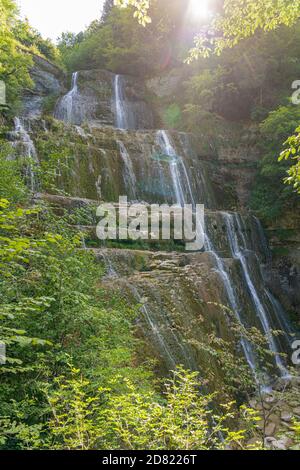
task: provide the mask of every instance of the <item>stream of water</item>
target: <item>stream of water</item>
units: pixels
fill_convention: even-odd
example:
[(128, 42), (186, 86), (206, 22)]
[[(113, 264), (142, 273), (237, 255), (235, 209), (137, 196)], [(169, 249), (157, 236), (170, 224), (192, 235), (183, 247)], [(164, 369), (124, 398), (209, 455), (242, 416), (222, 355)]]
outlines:
[(25, 177), (32, 192), (36, 192), (38, 189), (38, 183), (36, 175), (35, 168), (39, 163), (36, 149), (34, 143), (31, 138), (30, 133), (30, 129), (31, 123), (30, 119), (25, 119), (18, 117), (14, 117), (14, 131), (9, 133), (9, 138), (12, 142), (14, 148), (21, 147), (21, 152), (22, 156), (26, 159), (24, 167)]
[[(176, 197), (176, 202), (182, 206), (187, 202), (191, 202), (195, 208), (195, 203), (187, 170), (183, 164), (181, 159), (170, 161), (170, 171), (172, 178), (174, 188), (174, 192)], [(205, 250), (211, 252), (215, 261), (216, 268), (221, 278), (226, 291), (230, 306), (237, 318), (240, 324), (242, 324), (239, 302), (236, 296), (233, 285), (225, 268), (223, 261), (215, 250), (206, 230), (205, 232)], [(257, 365), (253, 348), (249, 341), (242, 337), (241, 343), (247, 362), (253, 373), (256, 376)], [(158, 140), (162, 147), (162, 151), (171, 157), (176, 157), (176, 151), (170, 140), (168, 133), (164, 130), (158, 130)], [(179, 165), (184, 166), (183, 177), (184, 175), (183, 182), (180, 171)], [(183, 189), (185, 185), (189, 197), (189, 201), (186, 201), (185, 193)], [(199, 227), (198, 230), (203, 230), (203, 227)]]
[(79, 94), (78, 83), (78, 72), (74, 72), (72, 75), (72, 81), (70, 90), (66, 95), (62, 97), (57, 106), (55, 112), (55, 117), (60, 120), (65, 121), (63, 122), (77, 124), (76, 113), (76, 108), (75, 103), (77, 98)]
[[(280, 304), (274, 297), (269, 290), (265, 288), (263, 276), (257, 256), (248, 242), (243, 220), (239, 215), (234, 213), (222, 212), (227, 241), (232, 258), (239, 264), (243, 279), (243, 283), (255, 316), (268, 342), (268, 346), (274, 357), (274, 363), (281, 377), (289, 377), (285, 362), (281, 355), (282, 350), (280, 342), (272, 332), (273, 328), (283, 330), (285, 345), (290, 345), (293, 333), (292, 329)], [(180, 205), (191, 204), (195, 207), (196, 203), (195, 183), (192, 179), (183, 157), (178, 154), (177, 147), (168, 131), (158, 130), (156, 134), (156, 144), (162, 155), (167, 157), (167, 162), (173, 195), (173, 203)], [(209, 227), (199, 227), (196, 229), (205, 231), (205, 251), (210, 252), (214, 261), (216, 271), (221, 279), (228, 301), (228, 306), (234, 313), (241, 326), (246, 329), (255, 322), (245, 317), (244, 307), (237, 292), (234, 280), (225, 260), (216, 247), (215, 242)], [(115, 120), (115, 128), (125, 130), (138, 128), (135, 114), (136, 110), (135, 105), (126, 99), (126, 78), (120, 75), (115, 75), (113, 79), (113, 88)], [(56, 111), (56, 117), (70, 123), (76, 123), (76, 101), (79, 95), (78, 84), (78, 72), (73, 74), (71, 90), (61, 99)], [(125, 145), (120, 138), (117, 142), (121, 159), (123, 163), (123, 178), (131, 200), (138, 200), (137, 176), (129, 153)], [(142, 311), (162, 351), (171, 365), (175, 360), (163, 334), (155, 323), (155, 319), (147, 305), (143, 304)], [(251, 341), (242, 335), (241, 346), (248, 364), (256, 380), (258, 371), (260, 366), (256, 351)], [(260, 222), (255, 218), (256, 231), (267, 262), (270, 262), (270, 252)], [(210, 191), (202, 174), (200, 174), (200, 180), (196, 183), (201, 185), (201, 193), (210, 198)], [(161, 184), (165, 181), (165, 170), (159, 159), (156, 163)], [(186, 135), (181, 134), (179, 139), (186, 155), (189, 151), (186, 142)], [(134, 288), (135, 299), (140, 300), (140, 293)], [(258, 282), (262, 287), (258, 288), (255, 276), (257, 271), (259, 278)], [(255, 273), (251, 263), (251, 259), (255, 260)], [(185, 359), (189, 356), (184, 352)]]

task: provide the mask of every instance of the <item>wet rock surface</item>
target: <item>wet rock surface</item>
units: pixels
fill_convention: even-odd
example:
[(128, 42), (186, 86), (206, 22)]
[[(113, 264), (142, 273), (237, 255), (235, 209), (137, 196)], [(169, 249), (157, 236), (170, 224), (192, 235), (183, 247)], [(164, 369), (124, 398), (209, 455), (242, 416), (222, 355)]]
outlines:
[[(73, 73), (71, 90), (62, 96), (55, 110), (56, 119), (48, 118), (42, 125), (39, 117), (29, 119), (25, 129), (39, 162), (47, 161), (53, 150), (62, 156), (58, 163), (55, 185), (64, 196), (36, 193), (35, 200), (47, 200), (61, 215), (65, 211), (73, 217), (71, 225), (82, 234), (83, 247), (91, 250), (107, 270), (102, 281), (107, 288), (118, 289), (133, 306), (139, 305), (138, 326), (164, 373), (181, 363), (192, 370), (204, 371), (212, 377), (215, 387), (222, 387), (224, 372), (209, 350), (211, 336), (225, 340), (236, 358), (244, 357), (252, 372), (258, 365), (255, 350), (248, 340), (238, 340), (234, 333), (236, 323), (247, 329), (255, 326), (264, 334), (274, 362), (269, 372), (273, 379), (278, 375), (286, 375), (286, 361), (279, 353), (286, 352), (289, 358), (293, 332), (277, 295), (266, 283), (270, 269), (270, 251), (259, 221), (248, 213), (242, 214), (217, 209), (229, 209), (225, 196), (228, 172), (234, 173), (240, 205), (244, 205), (248, 195), (245, 180), (249, 175), (239, 166), (249, 160), (238, 148), (234, 154), (229, 147), (218, 149), (212, 160), (201, 153), (201, 143), (188, 133), (146, 129), (154, 126), (153, 115), (146, 102), (144, 85), (131, 77), (117, 76), (102, 69)], [(205, 243), (202, 252), (190, 253), (176, 251), (168, 241), (154, 247), (150, 241), (139, 249), (130, 250), (122, 242), (119, 250), (104, 248), (95, 235), (95, 208), (99, 201), (113, 203), (117, 209), (119, 195), (126, 196), (131, 203), (144, 202), (148, 204), (205, 204)], [(43, 85), (54, 93), (58, 91), (58, 77), (49, 69), (42, 70)], [(277, 424), (273, 421), (268, 424), (268, 438), (273, 437)], [(254, 170), (256, 156), (253, 148), (250, 172)], [(273, 334), (273, 330), (284, 330), (281, 338)], [(214, 166), (221, 162), (220, 170), (214, 172)], [(37, 96), (44, 92), (37, 89)], [(289, 423), (280, 416), (281, 422)], [(73, 215), (81, 210), (79, 217)]]
[(53, 64), (46, 60), (38, 56), (34, 56), (34, 65), (31, 71), (31, 77), (34, 83), (34, 88), (31, 90), (27, 90), (23, 96), (23, 109), (22, 113), (23, 117), (32, 118), (41, 118), (42, 115), (45, 109), (46, 100), (52, 99), (52, 105), (53, 107), (60, 94), (65, 91), (64, 82), (65, 77), (61, 70)]
[(299, 408), (298, 403), (299, 397), (297, 388), (293, 388), (293, 382), (286, 382), (274, 387), (278, 391), (274, 391), (271, 395), (261, 396), (250, 401), (250, 407), (257, 412), (261, 418), (258, 425), (262, 435), (253, 439), (253, 443), (264, 441), (265, 448), (273, 450), (300, 450), (299, 442), (295, 438), (293, 427), (295, 422), (300, 419)]

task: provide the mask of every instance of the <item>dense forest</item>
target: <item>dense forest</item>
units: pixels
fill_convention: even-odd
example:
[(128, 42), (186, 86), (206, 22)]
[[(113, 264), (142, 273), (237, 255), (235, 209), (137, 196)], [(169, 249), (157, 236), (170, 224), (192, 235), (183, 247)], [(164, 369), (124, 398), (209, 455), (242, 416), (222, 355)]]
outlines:
[[(300, 218), (300, 99), (300, 1), (211, 0), (212, 24), (189, 13), (192, 2), (180, 0), (104, 1), (102, 15), (79, 34), (65, 31), (54, 45), (20, 17), (15, 0), (0, 0), (0, 81), (5, 84), (6, 100), (0, 103), (0, 389), (0, 450), (180, 449), (191, 450), (226, 449), (300, 449), (300, 421), (299, 362), (290, 360), (300, 329)], [(170, 200), (174, 185), (182, 199), (205, 193), (210, 246), (201, 253), (186, 256), (180, 243), (130, 241), (99, 244), (91, 230), (96, 224), (96, 207), (100, 200), (116, 202), (124, 186), (133, 201), (164, 202), (163, 197)], [(123, 100), (146, 125), (117, 126), (113, 115), (118, 87), (117, 77), (124, 77)], [(176, 184), (169, 159), (177, 155), (182, 159), (183, 179)], [(157, 167), (152, 154), (158, 147), (166, 160)]]

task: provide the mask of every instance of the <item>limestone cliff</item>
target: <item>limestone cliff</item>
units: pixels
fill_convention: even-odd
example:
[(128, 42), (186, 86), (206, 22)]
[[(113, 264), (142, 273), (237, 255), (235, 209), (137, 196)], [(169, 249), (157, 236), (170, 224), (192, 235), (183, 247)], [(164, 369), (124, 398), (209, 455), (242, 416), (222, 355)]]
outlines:
[[(216, 382), (221, 383), (224, 379), (222, 371), (208, 349), (213, 337), (230, 343), (232, 352), (238, 360), (242, 359), (254, 373), (260, 367), (266, 377), (287, 376), (287, 361), (279, 354), (285, 352), (290, 355), (294, 329), (278, 299), (284, 299), (280, 283), (273, 289), (271, 273), (275, 276), (268, 245), (259, 221), (245, 210), (258, 156), (255, 147), (224, 143), (215, 150), (207, 141), (185, 133), (155, 129), (155, 118), (149, 102), (145, 85), (131, 77), (121, 77), (106, 71), (81, 71), (73, 75), (71, 89), (63, 95), (64, 85), (54, 70), (35, 71), (37, 98), (29, 111), (26, 97), (24, 116), (10, 137), (21, 156), (30, 150), (40, 164), (55, 160), (55, 186), (68, 197), (46, 194), (36, 196), (70, 212), (82, 207), (88, 211), (76, 224), (85, 234), (85, 248), (93, 250), (98, 258), (106, 265), (107, 276), (103, 281), (110, 288), (121, 289), (129, 302), (140, 304), (140, 330), (148, 340), (149, 348), (160, 361), (160, 368), (167, 370), (180, 362), (193, 369), (206, 370), (207, 365)], [(201, 253), (182, 253), (184, 247), (170, 243), (141, 243), (139, 250), (128, 251), (131, 243), (109, 251), (95, 236), (95, 207), (99, 201), (117, 202), (120, 195), (126, 195), (131, 202), (191, 204), (204, 203), (206, 207), (205, 245)], [(265, 336), (267, 346), (272, 354), (271, 364), (264, 368), (251, 340), (251, 327), (258, 327)], [(60, 91), (60, 95), (54, 104), (54, 117), (41, 116), (41, 101), (48, 89), (49, 94)], [(239, 341), (235, 334), (236, 325), (244, 331)], [(283, 335), (278, 337), (272, 333), (273, 328), (283, 330)], [(233, 187), (233, 199), (228, 198), (228, 184)], [(231, 211), (242, 207), (244, 215)], [(35, 192), (39, 185), (38, 181), (31, 187)], [(49, 193), (54, 192), (50, 186), (45, 188)]]

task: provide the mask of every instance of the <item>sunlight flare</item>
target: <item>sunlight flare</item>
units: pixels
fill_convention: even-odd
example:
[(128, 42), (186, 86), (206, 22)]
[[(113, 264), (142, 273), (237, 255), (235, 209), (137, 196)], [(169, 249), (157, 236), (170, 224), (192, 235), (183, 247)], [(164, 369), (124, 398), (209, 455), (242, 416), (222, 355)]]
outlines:
[(209, 17), (210, 13), (209, 4), (209, 0), (190, 0), (189, 5), (189, 12), (190, 16), (197, 20), (200, 19), (204, 19)]

